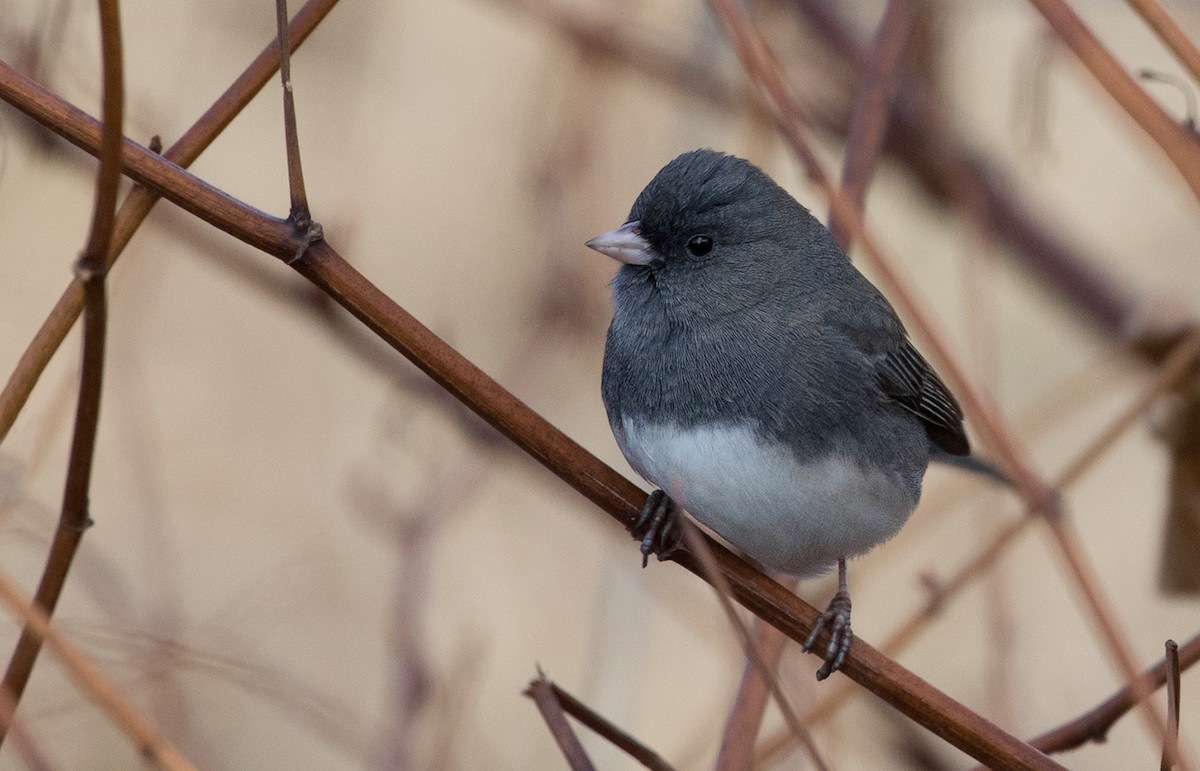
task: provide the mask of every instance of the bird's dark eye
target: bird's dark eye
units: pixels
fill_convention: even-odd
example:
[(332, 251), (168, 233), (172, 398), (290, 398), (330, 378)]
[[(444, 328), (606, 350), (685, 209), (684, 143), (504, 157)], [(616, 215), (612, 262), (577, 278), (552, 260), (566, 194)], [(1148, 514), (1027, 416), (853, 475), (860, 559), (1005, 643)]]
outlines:
[(706, 255), (713, 249), (714, 243), (712, 237), (705, 235), (697, 235), (690, 238), (687, 243), (687, 249), (690, 254), (698, 257)]

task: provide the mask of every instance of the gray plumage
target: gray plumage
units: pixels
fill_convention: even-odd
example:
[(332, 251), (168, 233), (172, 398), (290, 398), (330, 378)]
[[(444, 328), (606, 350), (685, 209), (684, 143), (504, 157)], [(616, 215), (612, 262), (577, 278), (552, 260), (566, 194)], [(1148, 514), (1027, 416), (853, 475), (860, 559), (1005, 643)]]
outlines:
[(600, 237), (590, 245), (628, 262), (613, 280), (614, 314), (604, 354), (602, 394), (615, 437), (633, 466), (707, 525), (768, 566), (801, 576), (819, 572), (841, 558), (865, 551), (898, 530), (916, 504), (932, 445), (949, 454), (966, 455), (968, 447), (959, 406), (906, 336), (903, 326), (882, 294), (856, 270), (816, 219), (758, 168), (740, 158), (699, 149), (676, 158), (656, 175), (635, 201), (622, 237), (642, 252), (629, 261)]

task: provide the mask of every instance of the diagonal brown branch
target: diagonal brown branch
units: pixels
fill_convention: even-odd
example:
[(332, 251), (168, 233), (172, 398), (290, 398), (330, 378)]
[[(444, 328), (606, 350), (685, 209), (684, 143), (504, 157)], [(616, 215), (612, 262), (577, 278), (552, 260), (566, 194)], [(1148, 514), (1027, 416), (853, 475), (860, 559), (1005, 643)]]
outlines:
[[(1200, 354), (1200, 332), (1194, 332), (1173, 349), (1159, 369), (1132, 402), (1104, 429), (1084, 447), (1056, 478), (1056, 487), (1064, 491), (1078, 481), (1128, 429), (1132, 427), (1164, 392), (1171, 388), (1194, 366)], [(1002, 528), (977, 554), (948, 578), (937, 581), (937, 591), (890, 634), (879, 648), (887, 655), (896, 655), (906, 648), (922, 628), (938, 614), (942, 607), (994, 564), (1012, 542), (1036, 520), (1028, 514)], [(828, 696), (805, 713), (805, 722), (811, 724), (829, 717), (849, 696), (849, 690), (842, 689)], [(778, 733), (764, 741), (755, 755), (760, 765), (790, 744), (790, 736), (783, 732)]]
[[(818, 771), (827, 771), (828, 767), (813, 740), (811, 735), (801, 723), (789, 701), (783, 693), (776, 674), (769, 665), (760, 648), (734, 609), (730, 600), (731, 590), (720, 571), (713, 554), (702, 537), (699, 528), (686, 517), (680, 517), (684, 540), (703, 571), (703, 577), (712, 585), (722, 610), (737, 633), (741, 646), (747, 659), (757, 671), (759, 680), (764, 684), (775, 701), (793, 738), (802, 744)], [(717, 766), (718, 771), (738, 768), (737, 762), (741, 759), (722, 753)]]
[[(864, 211), (866, 191), (879, 159), (892, 110), (892, 105), (900, 80), (900, 64), (918, 12), (918, 0), (891, 0), (885, 10), (861, 76), (860, 92), (852, 114), (842, 172), (842, 194)], [(828, 226), (830, 233), (848, 255), (852, 244), (851, 235), (841, 216), (831, 210)]]
[[(292, 266), (534, 458), (627, 527), (635, 519), (646, 499), (644, 493), (530, 410), (378, 290), (323, 241), (312, 244)], [(903, 713), (982, 762), (1013, 768), (1059, 768), (1055, 763), (929, 685), (858, 639), (842, 671)], [(290, 260), (305, 246), (303, 236), (281, 221), (232, 198), (127, 139), (122, 156), (127, 175), (147, 185), (201, 219), (280, 259)], [(736, 600), (795, 640), (802, 642), (819, 612), (722, 547), (712, 545), (718, 561)], [(95, 121), (0, 62), (0, 97), (91, 153), (98, 144)], [(684, 555), (677, 562), (696, 574), (700, 569)]]
[[(1086, 318), (1109, 335), (1121, 337), (1128, 333), (1137, 308), (1128, 290), (1095, 261), (1055, 234), (1035, 216), (1033, 211), (1021, 202), (992, 161), (968, 148), (970, 143), (953, 129), (935, 107), (937, 100), (927, 84), (913, 74), (904, 80), (887, 148), (911, 169), (929, 194), (937, 200), (983, 210), (991, 236), (1014, 245), (1013, 256), (1085, 314)], [(862, 72), (868, 55), (856, 39), (839, 3), (828, 0), (791, 0), (794, 8), (851, 71)]]
[(1200, 196), (1200, 143), (1175, 121), (1152, 100), (1063, 0), (1030, 0), (1062, 40), (1110, 95), (1163, 151), (1179, 171), (1195, 195)]
[[(117, 0), (99, 0), (103, 80), (102, 127), (94, 209), (89, 239), (76, 269), (83, 286), (85, 309), (80, 389), (60, 518), (34, 600), (47, 616), (53, 614), (82, 535), (90, 525), (89, 492), (99, 417), (104, 364), (107, 316), (105, 286), (105, 257), (111, 243), (121, 171), (120, 157), (124, 95), (120, 24)], [(42, 636), (26, 623), (0, 685), (10, 696), (14, 710), (19, 704), (42, 645)], [(6, 733), (0, 730), (0, 744)]]
[[(1137, 705), (1137, 697), (1133, 689), (1127, 684), (1098, 706), (1069, 722), (1036, 737), (1030, 743), (1046, 752), (1062, 752), (1092, 741), (1103, 741), (1110, 727)], [(1200, 635), (1196, 635), (1178, 648), (1178, 661), (1180, 669), (1186, 669), (1200, 660)], [(1167, 679), (1168, 664), (1165, 659), (1142, 674), (1153, 690), (1161, 687)]]
[(1200, 84), (1200, 51), (1178, 24), (1163, 8), (1157, 0), (1126, 0), (1160, 38), (1176, 57), (1189, 71), (1194, 81)]
[[(23, 598), (11, 579), (0, 572), (0, 600), (22, 618), (26, 628), (47, 644), (55, 655), (65, 666), (78, 687), (112, 719), (113, 723), (121, 729), (137, 747), (141, 755), (163, 768), (173, 771), (185, 771), (195, 768), (171, 743), (157, 733), (122, 697), (118, 688), (99, 673), (88, 659), (57, 633), (44, 610)], [(8, 704), (3, 711), (9, 715), (16, 704)], [(7, 723), (0, 720), (0, 726), (7, 730)]]
[[(916, 0), (891, 0), (885, 10), (877, 31), (868, 62), (860, 78), (859, 92), (854, 108), (843, 161), (842, 192), (860, 208), (864, 208), (867, 188), (879, 159), (899, 76), (900, 63), (916, 17)], [(748, 660), (725, 730), (717, 763), (717, 768), (747, 768), (752, 767), (756, 742), (766, 707), (768, 690), (756, 667)], [(769, 625), (757, 624), (752, 638), (772, 674), (777, 671), (783, 650), (783, 636)], [(829, 230), (846, 255), (850, 253), (851, 235), (838, 218), (830, 216)]]

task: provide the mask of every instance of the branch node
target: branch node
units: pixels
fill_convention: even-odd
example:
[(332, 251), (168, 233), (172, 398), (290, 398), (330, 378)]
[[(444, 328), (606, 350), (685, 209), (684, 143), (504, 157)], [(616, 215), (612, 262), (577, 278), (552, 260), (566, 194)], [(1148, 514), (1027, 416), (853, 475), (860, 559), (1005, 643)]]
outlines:
[(82, 521), (70, 521), (66, 518), (60, 519), (59, 525), (59, 529), (70, 533), (81, 534), (94, 525), (94, 520), (89, 516), (85, 515)]
[(292, 225), (300, 241), (294, 254), (286, 263), (290, 266), (295, 265), (304, 255), (310, 246), (324, 238), (322, 225), (311, 218), (308, 210), (294, 210), (289, 217), (289, 221)]
[(85, 251), (76, 261), (73, 267), (73, 271), (76, 277), (85, 285), (95, 281), (102, 281), (106, 275), (107, 271), (107, 267), (102, 262), (98, 263)]

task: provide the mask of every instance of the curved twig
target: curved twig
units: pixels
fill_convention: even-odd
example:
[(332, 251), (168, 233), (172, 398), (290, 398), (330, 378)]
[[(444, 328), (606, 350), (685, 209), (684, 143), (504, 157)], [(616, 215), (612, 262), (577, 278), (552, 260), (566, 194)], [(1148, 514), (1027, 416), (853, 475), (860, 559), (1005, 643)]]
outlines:
[[(82, 535), (90, 524), (88, 497), (99, 417), (104, 364), (107, 315), (105, 287), (106, 257), (112, 238), (121, 168), (122, 123), (124, 99), (122, 54), (118, 0), (99, 0), (103, 76), (102, 129), (94, 209), (89, 239), (77, 266), (77, 276), (83, 284), (84, 308), (83, 346), (80, 389), (60, 519), (35, 596), (36, 605), (48, 616), (53, 614)], [(28, 623), (24, 626), (1, 685), (10, 694), (14, 708), (19, 704), (42, 645), (42, 635)], [(0, 744), (5, 735), (0, 731)]]

